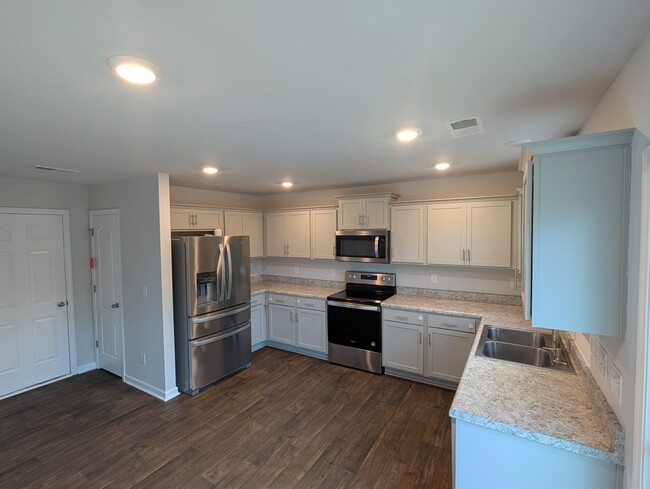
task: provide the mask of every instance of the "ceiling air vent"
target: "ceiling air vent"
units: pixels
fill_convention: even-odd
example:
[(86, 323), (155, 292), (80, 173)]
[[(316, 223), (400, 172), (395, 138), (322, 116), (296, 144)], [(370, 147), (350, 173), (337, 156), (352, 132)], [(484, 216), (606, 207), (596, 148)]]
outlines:
[(450, 133), (454, 138), (467, 136), (484, 132), (483, 124), (480, 117), (476, 116), (471, 118), (454, 121), (445, 123)]
[(56, 172), (71, 173), (75, 174), (81, 172), (78, 170), (69, 169), (54, 167), (40, 165), (36, 165), (35, 168), (41, 170)]

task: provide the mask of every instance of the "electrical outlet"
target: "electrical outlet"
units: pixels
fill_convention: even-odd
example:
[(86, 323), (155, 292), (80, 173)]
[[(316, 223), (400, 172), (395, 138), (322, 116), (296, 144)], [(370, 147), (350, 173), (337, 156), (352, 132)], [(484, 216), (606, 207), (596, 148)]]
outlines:
[(438, 283), (438, 279), (437, 274), (431, 274), (431, 279), (430, 277), (431, 283), (432, 284), (436, 284)]
[(142, 365), (146, 365), (146, 358), (145, 353), (141, 352), (140, 355), (140, 362)]
[(610, 391), (613, 397), (620, 406), (622, 405), (622, 396), (623, 378), (622, 374), (616, 365), (613, 364), (610, 370), (609, 385)]
[(148, 288), (147, 286), (143, 286), (143, 297), (146, 298), (148, 297)]
[(294, 267), (294, 274), (297, 275), (301, 272), (300, 271), (299, 267), (295, 266), (297, 267)]
[(608, 362), (607, 353), (605, 349), (598, 343), (595, 354), (595, 359), (594, 357), (596, 367), (602, 376), (603, 379), (607, 379), (608, 369)]

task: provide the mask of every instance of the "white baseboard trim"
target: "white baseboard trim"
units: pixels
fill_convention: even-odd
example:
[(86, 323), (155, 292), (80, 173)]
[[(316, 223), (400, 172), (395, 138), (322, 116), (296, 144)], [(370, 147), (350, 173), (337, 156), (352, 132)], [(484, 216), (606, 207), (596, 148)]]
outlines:
[(86, 364), (77, 366), (77, 374), (81, 374), (97, 369), (97, 365), (96, 362), (91, 362)]
[(135, 378), (125, 375), (123, 379), (125, 383), (165, 402), (179, 395), (180, 393), (177, 387), (174, 387), (166, 391), (163, 390), (150, 384)]

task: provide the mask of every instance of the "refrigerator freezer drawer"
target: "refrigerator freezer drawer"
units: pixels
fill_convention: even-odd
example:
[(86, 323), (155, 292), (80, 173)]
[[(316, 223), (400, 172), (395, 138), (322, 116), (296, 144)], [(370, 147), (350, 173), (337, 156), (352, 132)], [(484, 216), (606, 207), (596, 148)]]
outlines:
[(185, 393), (194, 395), (202, 388), (230, 374), (247, 367), (251, 365), (251, 336), (250, 321), (226, 331), (189, 342), (189, 368), (184, 379), (179, 379), (180, 388)]
[(188, 319), (188, 339), (193, 340), (217, 333), (225, 331), (250, 320), (250, 303), (246, 303), (230, 308), (221, 310), (217, 312), (206, 314)]

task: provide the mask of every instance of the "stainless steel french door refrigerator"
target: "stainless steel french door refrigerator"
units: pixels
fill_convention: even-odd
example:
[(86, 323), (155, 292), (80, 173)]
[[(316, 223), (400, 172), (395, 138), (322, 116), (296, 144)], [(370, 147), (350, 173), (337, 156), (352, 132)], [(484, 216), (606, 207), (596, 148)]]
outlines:
[(181, 392), (194, 395), (202, 388), (232, 373), (250, 366), (251, 357), (250, 302), (250, 245), (248, 236), (227, 236), (221, 237), (205, 236), (201, 237), (184, 237), (172, 240), (172, 257), (176, 367), (177, 386)]

